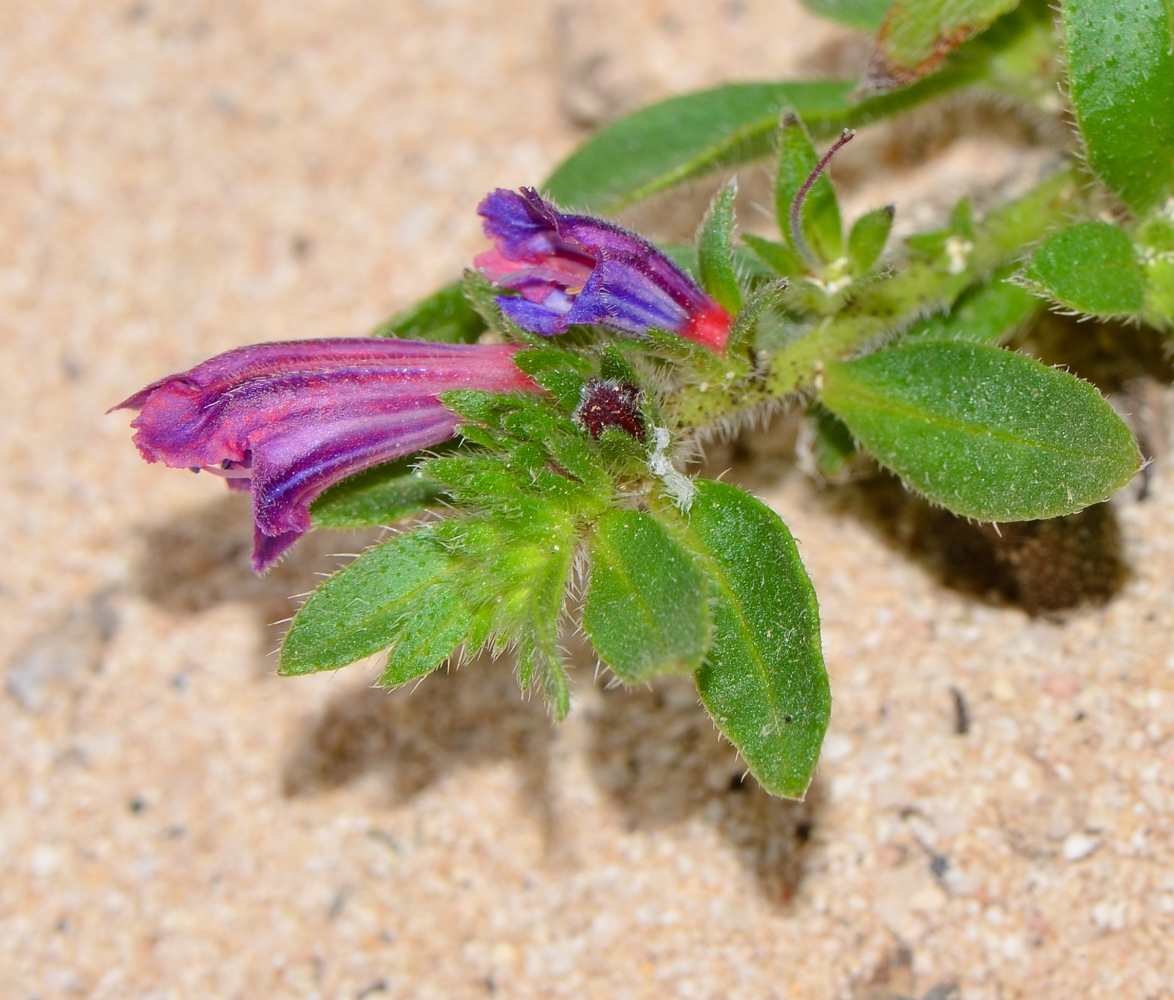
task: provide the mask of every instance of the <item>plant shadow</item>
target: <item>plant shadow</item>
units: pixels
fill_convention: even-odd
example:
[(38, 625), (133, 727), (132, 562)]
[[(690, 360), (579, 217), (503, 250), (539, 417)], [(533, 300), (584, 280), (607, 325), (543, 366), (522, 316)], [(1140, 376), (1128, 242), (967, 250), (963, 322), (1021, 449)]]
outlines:
[(452, 773), (507, 762), (515, 765), (521, 778), (520, 802), (550, 833), (550, 751), (555, 732), (541, 699), (523, 697), (508, 663), (481, 656), (459, 669), (427, 678), (416, 687), (390, 691), (374, 688), (353, 689), (335, 696), (293, 742), (282, 772), (283, 791), (291, 798), (340, 787), (373, 772), (380, 777), (393, 804), (405, 803)]
[(711, 824), (732, 846), (765, 899), (779, 906), (788, 902), (798, 890), (823, 800), (822, 787), (817, 777), (803, 803), (770, 797), (748, 774), (732, 746), (721, 740), (699, 702), (691, 677), (663, 677), (638, 690), (606, 689), (588, 710), (591, 735), (587, 758), (594, 780), (616, 806), (630, 830), (660, 830), (697, 817)]
[(996, 606), (1017, 606), (1030, 615), (1053, 617), (1078, 608), (1103, 606), (1119, 592), (1131, 575), (1123, 551), (1121, 530), (1114, 506), (1106, 501), (1065, 517), (994, 525), (972, 522), (933, 505), (905, 489), (896, 476), (880, 471), (846, 484), (823, 489), (818, 495), (825, 508), (837, 514), (852, 514), (875, 531), (889, 545), (922, 566), (940, 585)]
[(220, 604), (239, 602), (252, 606), (263, 627), (288, 619), (301, 602), (294, 597), (314, 589), (324, 574), (340, 567), (339, 553), (358, 553), (380, 538), (381, 528), (356, 531), (313, 531), (304, 536), (277, 565), (261, 577), (252, 571), (253, 519), (247, 496), (227, 494), (184, 515), (144, 527), (140, 532), (140, 550), (132, 572), (135, 589), (149, 601), (167, 611), (179, 614), (197, 614)]

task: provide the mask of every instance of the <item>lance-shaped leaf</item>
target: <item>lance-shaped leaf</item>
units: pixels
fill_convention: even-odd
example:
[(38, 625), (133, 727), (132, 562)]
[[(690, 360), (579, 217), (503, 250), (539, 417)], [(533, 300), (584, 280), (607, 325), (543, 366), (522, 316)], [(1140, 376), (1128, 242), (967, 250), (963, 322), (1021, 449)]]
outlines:
[(739, 165), (768, 155), (782, 107), (791, 105), (810, 121), (842, 118), (849, 110), (850, 81), (822, 81), (810, 83), (739, 83), (675, 97), (638, 111), (601, 129), (556, 169), (544, 185), (556, 202), (608, 214), (674, 185), (726, 167)]
[[(453, 562), (433, 527), (427, 525), (368, 551), (316, 589), (295, 616), (280, 650), (279, 674), (292, 675), (335, 669), (393, 646), (384, 683), (398, 684), (436, 668), (465, 640), (473, 619), (459, 601), (459, 586)], [(412, 622), (417, 626), (404, 649), (399, 649), (402, 629)], [(421, 616), (429, 620), (426, 631), (419, 628)]]
[(819, 175), (810, 188), (801, 206), (801, 233), (792, 233), (792, 208), (796, 197), (820, 160), (804, 124), (796, 113), (785, 112), (779, 131), (779, 158), (774, 190), (776, 215), (780, 230), (793, 250), (803, 253), (803, 239), (820, 260), (826, 263), (838, 259), (843, 253), (842, 223), (835, 193), (826, 170)]
[(511, 508), (500, 515), (471, 520), (458, 528), (454, 548), (468, 577), (461, 584), (466, 603), (488, 622), (496, 651), (512, 645), (517, 654), (520, 683), (524, 689), (534, 685), (541, 690), (557, 719), (565, 717), (569, 708), (569, 685), (558, 650), (558, 626), (577, 543), (577, 526), (574, 518), (560, 504), (518, 494)]
[(770, 240), (750, 234), (743, 234), (742, 239), (764, 265), (776, 274), (786, 277), (802, 274), (806, 268), (805, 262), (786, 244)]
[(466, 296), (464, 281), (458, 281), (443, 287), (419, 302), (382, 323), (372, 332), (372, 336), (454, 343), (460, 342), (473, 343), (488, 328), (485, 321)]
[(847, 426), (825, 407), (818, 402), (813, 402), (808, 410), (807, 416), (811, 430), (811, 461), (817, 474), (827, 479), (833, 479), (840, 475), (857, 452), (855, 440)]
[(1133, 236), (1142, 259), (1146, 280), (1146, 303), (1145, 318), (1147, 322), (1163, 327), (1174, 325), (1174, 215), (1167, 210), (1157, 209), (1141, 222)]
[(769, 507), (730, 484), (699, 480), (687, 521), (667, 509), (658, 515), (672, 520), (683, 543), (694, 552), (710, 581), (713, 634), (710, 650), (695, 678), (701, 699), (723, 735), (736, 746), (754, 776), (770, 794), (802, 799), (812, 778), (830, 713), (830, 691), (821, 651), (818, 608), (815, 594), (786, 525)]
[(661, 673), (696, 671), (708, 647), (711, 625), (708, 601), (708, 583), (692, 557), (651, 515), (637, 511), (612, 511), (601, 517), (592, 530), (589, 546), (591, 575), (582, 615), (583, 627), (601, 658), (624, 684), (639, 684)]
[(859, 218), (853, 226), (848, 239), (848, 255), (853, 274), (857, 276), (867, 274), (875, 266), (883, 250), (891, 229), (895, 213), (895, 207), (890, 205), (869, 212)]
[(1134, 247), (1128, 236), (1116, 226), (1101, 222), (1088, 222), (1072, 226), (1050, 235), (1035, 252), (1024, 268), (1022, 279), (1028, 287), (1077, 312), (1103, 317), (1132, 317), (1143, 308), (1145, 297), (1145, 278)]
[(742, 298), (735, 270), (732, 246), (734, 222), (734, 203), (737, 192), (736, 182), (730, 181), (715, 195), (697, 231), (697, 259), (700, 282), (705, 291), (733, 316), (742, 308)]
[(1010, 521), (1046, 518), (1072, 513), (1106, 498), (1126, 483), (1140, 466), (1140, 455), (1133, 435), (1092, 385), (1022, 355), (979, 345), (944, 342), (897, 347), (852, 361), (831, 363), (824, 373), (821, 401), (847, 425), (860, 443), (915, 490), (957, 514), (985, 521)]
[(1174, 182), (1174, 16), (1170, 0), (1066, 0), (1060, 5), (1067, 58), (1070, 95), (1091, 165), (1104, 182), (1136, 211), (1142, 212), (1159, 202)]
[(771, 155), (779, 117), (783, 109), (790, 106), (820, 135), (833, 135), (846, 125), (857, 127), (894, 115), (981, 78), (986, 68), (985, 55), (968, 64), (949, 68), (913, 86), (853, 104), (848, 100), (855, 81), (835, 80), (806, 82), (738, 83), (678, 96), (640, 110), (597, 131), (554, 171), (544, 186), (554, 200), (564, 205), (609, 214), (673, 186), (725, 168), (736, 167)]
[(559, 350), (552, 347), (545, 347), (540, 349), (521, 351), (514, 358), (515, 364), (538, 384), (552, 394), (565, 409), (573, 409), (578, 403), (584, 382), (595, 373), (595, 367), (589, 359), (572, 351)]
[(907, 85), (939, 69), (951, 51), (986, 28), (995, 20), (1015, 7), (1020, 0), (897, 0), (889, 8), (877, 31), (875, 48), (860, 89), (866, 93)]
[(437, 500), (442, 492), (439, 485), (412, 471), (413, 459), (408, 458), (378, 466), (343, 481), (325, 492), (311, 504), (310, 510), (313, 527), (346, 529), (389, 524), (419, 512)]
[(905, 342), (960, 341), (994, 346), (1027, 324), (1043, 307), (1040, 299), (1023, 288), (1006, 280), (1007, 274), (1004, 268), (991, 281), (982, 283), (962, 294), (948, 312), (939, 313), (913, 329), (905, 338)]
[(801, 0), (805, 7), (817, 14), (850, 27), (869, 32), (874, 31), (881, 23), (887, 10), (892, 4), (894, 0)]

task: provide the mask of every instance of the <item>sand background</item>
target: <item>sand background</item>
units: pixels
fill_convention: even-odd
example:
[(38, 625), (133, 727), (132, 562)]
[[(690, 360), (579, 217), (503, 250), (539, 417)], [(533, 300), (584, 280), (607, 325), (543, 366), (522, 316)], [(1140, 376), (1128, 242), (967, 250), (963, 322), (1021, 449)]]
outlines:
[[(1174, 996), (1174, 653), (1174, 485), (1160, 449), (1168, 395), (1159, 382), (1127, 383), (1158, 457), (1145, 487), (1126, 491), (1089, 531), (1120, 542), (1128, 571), (1110, 603), (1054, 618), (943, 585), (967, 577), (932, 516), (908, 512), (883, 484), (820, 491), (784, 457), (787, 425), (714, 458), (787, 518), (819, 591), (836, 705), (821, 767), (807, 804), (775, 802), (754, 788), (683, 682), (606, 692), (580, 668), (571, 719), (553, 728), (540, 705), (520, 699), (508, 663), (480, 663), (394, 695), (369, 689), (370, 669), (292, 681), (274, 677), (271, 652), (295, 595), (375, 535), (312, 535), (268, 578), (250, 575), (248, 505), (216, 481), (141, 463), (122, 415), (103, 411), (147, 382), (234, 346), (274, 338), (357, 335), (457, 273), (482, 246), (474, 206), (488, 188), (538, 182), (593, 124), (645, 100), (722, 80), (855, 71), (861, 45), (785, 0), (493, 3), (434, 0), (7, 2), (0, 6), (0, 442), (0, 669), (0, 994), (16, 998), (507, 997), (855, 998), (894, 995), (979, 998), (1154, 998)], [(896, 200), (903, 225), (929, 220), (966, 189), (985, 197), (1030, 181), (1051, 156), (1037, 141), (1048, 124), (999, 123), (980, 107), (926, 112), (897, 132), (862, 137), (839, 171), (850, 212)], [(1121, 335), (1087, 326), (1087, 353), (1112, 360)], [(687, 232), (705, 189), (659, 223)], [(762, 172), (747, 172), (743, 210), (751, 225)], [(1096, 577), (1107, 563), (1075, 560), (1072, 577)], [(961, 697), (970, 731), (957, 733)]]

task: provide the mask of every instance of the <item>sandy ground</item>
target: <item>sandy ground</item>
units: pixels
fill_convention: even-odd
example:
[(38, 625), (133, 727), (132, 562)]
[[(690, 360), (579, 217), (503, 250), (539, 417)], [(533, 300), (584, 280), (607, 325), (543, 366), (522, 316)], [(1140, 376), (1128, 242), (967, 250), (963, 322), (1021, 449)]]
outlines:
[[(1130, 575), (1110, 604), (1054, 620), (948, 589), (859, 495), (819, 491), (787, 462), (763, 458), (733, 471), (790, 522), (820, 594), (836, 705), (820, 771), (807, 804), (775, 802), (747, 783), (730, 747), (719, 743), (687, 683), (605, 692), (579, 669), (573, 715), (556, 729), (538, 704), (520, 700), (506, 662), (432, 677), (412, 694), (375, 692), (362, 666), (329, 677), (278, 680), (269, 654), (294, 595), (374, 536), (313, 536), (265, 580), (248, 573), (248, 509), (216, 481), (142, 464), (121, 415), (103, 411), (148, 381), (231, 347), (270, 338), (355, 335), (455, 274), (481, 246), (474, 206), (488, 188), (538, 182), (591, 124), (645, 99), (718, 80), (808, 74), (859, 58), (859, 46), (784, 0), (596, 3), (320, 0), (311, 4), (178, 0), (115, 3), (9, 0), (0, 7), (0, 330), (2, 349), (0, 623), (6, 688), (0, 706), (0, 994), (12, 998), (509, 997), (853, 998), (889, 995), (986, 998), (1171, 998), (1174, 979), (1174, 606), (1174, 479), (1163, 462), (1106, 516), (1120, 531)], [(996, 140), (970, 129), (927, 148), (932, 160), (857, 177), (847, 200), (860, 209), (889, 200), (932, 216), (930, 189), (992, 188), (1047, 157), (1010, 134)]]

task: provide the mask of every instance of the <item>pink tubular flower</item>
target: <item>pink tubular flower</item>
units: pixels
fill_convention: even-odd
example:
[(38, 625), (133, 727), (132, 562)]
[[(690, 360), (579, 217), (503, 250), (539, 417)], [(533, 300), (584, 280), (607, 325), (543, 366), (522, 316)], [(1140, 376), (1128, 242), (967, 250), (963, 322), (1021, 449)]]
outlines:
[(486, 234), (497, 247), (475, 258), (478, 269), (500, 288), (519, 293), (496, 298), (504, 313), (522, 328), (546, 336), (558, 335), (574, 324), (594, 324), (638, 337), (653, 328), (675, 333), (720, 354), (727, 346), (732, 319), (723, 307), (704, 293), (690, 277), (654, 246), (633, 233), (600, 219), (560, 213), (529, 187), (516, 192), (498, 188), (478, 206)]
[(186, 372), (160, 379), (113, 408), (137, 409), (134, 441), (145, 461), (212, 472), (227, 478), (230, 488), (251, 490), (255, 520), (253, 567), (258, 573), (267, 570), (310, 526), (309, 504), (329, 487), (358, 472), (450, 439), (459, 420), (437, 397), (445, 391), (468, 388), (499, 392), (539, 390), (514, 364), (515, 346), (435, 343), (373, 338), (292, 341), (243, 347), (221, 354)]

